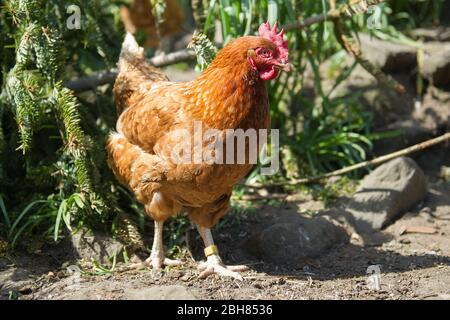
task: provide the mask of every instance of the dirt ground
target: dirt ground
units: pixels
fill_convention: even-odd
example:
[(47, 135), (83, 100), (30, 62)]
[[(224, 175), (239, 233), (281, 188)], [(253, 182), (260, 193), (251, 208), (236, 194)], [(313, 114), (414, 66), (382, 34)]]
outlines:
[[(57, 246), (31, 254), (20, 253), (14, 257), (0, 258), (0, 299), (140, 299), (144, 298), (215, 299), (450, 299), (450, 183), (430, 177), (430, 193), (423, 202), (385, 230), (372, 236), (364, 245), (352, 243), (337, 246), (318, 258), (308, 259), (297, 265), (276, 265), (253, 259), (242, 250), (242, 244), (250, 235), (263, 226), (271, 223), (273, 218), (298, 209), (298, 203), (287, 201), (276, 207), (265, 205), (254, 212), (243, 215), (240, 220), (222, 228), (215, 236), (225, 262), (229, 264), (247, 264), (251, 269), (243, 274), (244, 282), (214, 277), (203, 280), (197, 279), (196, 263), (187, 257), (183, 267), (157, 272), (150, 270), (133, 270), (103, 275), (74, 275), (66, 268), (69, 264), (64, 250)], [(369, 275), (367, 271), (370, 266), (379, 266), (380, 290), (371, 289), (367, 284)], [(401, 234), (405, 227), (427, 226), (436, 230), (435, 234), (411, 233)], [(195, 236), (194, 255), (200, 257), (200, 241)], [(306, 203), (300, 206), (312, 205)]]

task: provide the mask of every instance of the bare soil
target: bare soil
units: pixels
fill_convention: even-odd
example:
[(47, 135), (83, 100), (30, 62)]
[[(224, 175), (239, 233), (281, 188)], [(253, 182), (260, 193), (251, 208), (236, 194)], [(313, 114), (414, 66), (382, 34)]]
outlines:
[[(100, 276), (84, 275), (77, 278), (67, 270), (66, 253), (59, 245), (31, 254), (19, 253), (14, 257), (0, 258), (0, 299), (124, 299), (137, 298), (136, 294), (152, 288), (164, 288), (174, 286), (168, 298), (227, 299), (450, 299), (450, 183), (435, 179), (430, 184), (430, 191), (426, 200), (385, 230), (373, 235), (362, 244), (356, 241), (336, 247), (318, 258), (308, 259), (297, 265), (276, 265), (252, 259), (242, 248), (242, 244), (250, 235), (271, 222), (273, 218), (298, 209), (298, 202), (284, 201), (280, 207), (263, 206), (254, 213), (243, 215), (238, 222), (234, 221), (214, 234), (226, 264), (248, 264), (251, 270), (244, 273), (244, 282), (229, 279), (222, 279), (215, 276), (203, 280), (197, 279), (196, 263), (186, 256), (186, 263), (183, 267), (169, 269), (159, 272), (148, 270), (132, 270)], [(381, 271), (379, 291), (367, 287), (368, 266), (378, 265)], [(402, 233), (406, 227), (429, 227), (435, 230), (435, 234), (411, 233)], [(194, 256), (200, 258), (200, 240), (195, 236), (192, 245)], [(317, 205), (314, 201), (302, 204), (307, 207)]]

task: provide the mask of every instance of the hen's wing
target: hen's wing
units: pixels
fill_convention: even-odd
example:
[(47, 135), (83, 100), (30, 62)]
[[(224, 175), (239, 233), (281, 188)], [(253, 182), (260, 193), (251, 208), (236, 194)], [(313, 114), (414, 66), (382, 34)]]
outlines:
[(188, 110), (189, 101), (184, 94), (185, 90), (186, 84), (182, 83), (162, 82), (153, 82), (147, 81), (140, 84), (137, 90), (129, 97), (128, 102), (129, 106), (121, 115), (118, 121), (117, 128), (118, 132), (123, 134), (130, 142), (138, 146), (147, 153), (155, 154), (154, 148), (156, 143), (165, 136), (172, 134), (176, 131), (191, 124), (195, 119), (195, 115)]

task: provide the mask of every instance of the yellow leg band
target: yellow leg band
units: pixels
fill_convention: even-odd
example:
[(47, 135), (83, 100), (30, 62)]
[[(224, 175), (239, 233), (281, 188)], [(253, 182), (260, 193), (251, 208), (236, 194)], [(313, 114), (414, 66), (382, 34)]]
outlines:
[(211, 245), (207, 247), (204, 250), (205, 256), (207, 257), (212, 255), (220, 253), (218, 251), (218, 249), (216, 245)]

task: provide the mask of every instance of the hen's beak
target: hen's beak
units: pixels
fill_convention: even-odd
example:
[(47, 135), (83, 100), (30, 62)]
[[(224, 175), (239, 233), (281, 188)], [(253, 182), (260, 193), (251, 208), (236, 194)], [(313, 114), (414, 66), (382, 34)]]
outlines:
[(293, 70), (293, 65), (290, 63), (286, 62), (286, 63), (281, 62), (279, 63), (274, 64), (275, 66), (276, 67), (281, 70), (287, 72), (289, 72)]

